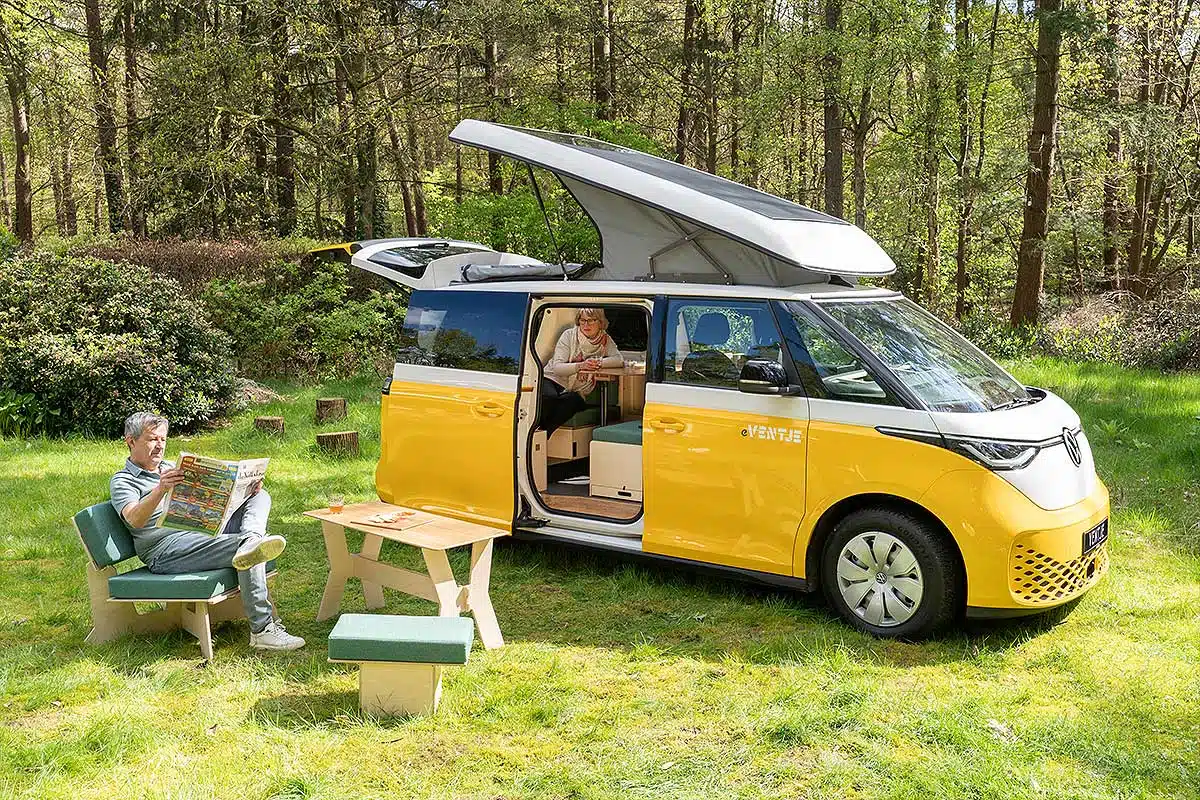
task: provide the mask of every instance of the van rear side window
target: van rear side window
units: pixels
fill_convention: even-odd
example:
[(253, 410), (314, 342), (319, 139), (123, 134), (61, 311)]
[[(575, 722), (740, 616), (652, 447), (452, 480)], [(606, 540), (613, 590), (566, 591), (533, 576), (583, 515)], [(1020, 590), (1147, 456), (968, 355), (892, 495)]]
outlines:
[(416, 291), (411, 297), (400, 337), (400, 351), (397, 356), (398, 363), (443, 367), (515, 375), (518, 371), (520, 350), (528, 301), (528, 294), (505, 292), (452, 291)]

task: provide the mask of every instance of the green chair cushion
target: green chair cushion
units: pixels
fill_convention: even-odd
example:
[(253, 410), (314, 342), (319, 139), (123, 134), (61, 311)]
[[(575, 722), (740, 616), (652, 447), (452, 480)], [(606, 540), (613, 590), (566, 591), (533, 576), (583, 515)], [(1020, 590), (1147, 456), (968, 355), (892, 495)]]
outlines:
[(592, 441), (598, 441), (641, 446), (642, 442), (642, 423), (639, 419), (597, 428), (592, 432)]
[[(146, 566), (138, 569), (111, 577), (108, 582), (110, 596), (117, 599), (134, 600), (205, 600), (238, 588), (237, 572), (232, 567), (228, 568), (177, 574), (154, 574)], [(272, 561), (267, 563), (267, 573), (274, 572), (276, 563)]]
[(136, 555), (133, 540), (129, 531), (110, 502), (106, 501), (85, 509), (74, 515), (74, 521), (82, 537), (84, 545), (94, 563), (101, 568), (124, 561)]
[(372, 661), (447, 664), (463, 664), (467, 662), (473, 639), (474, 622), (468, 617), (407, 616), (364, 614), (342, 614), (328, 637), (329, 658), (344, 661)]

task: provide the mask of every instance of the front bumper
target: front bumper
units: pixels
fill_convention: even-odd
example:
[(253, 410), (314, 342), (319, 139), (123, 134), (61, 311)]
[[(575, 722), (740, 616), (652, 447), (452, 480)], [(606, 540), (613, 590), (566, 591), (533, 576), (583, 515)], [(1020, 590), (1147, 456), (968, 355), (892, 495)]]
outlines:
[(924, 497), (922, 502), (946, 524), (962, 553), (967, 580), (968, 616), (1015, 616), (1042, 611), (1067, 603), (1090, 590), (1106, 573), (1110, 565), (1107, 542), (1084, 556), (1082, 535), (1109, 517), (1109, 494), (1099, 479), (1091, 495), (1071, 506), (1049, 512), (1037, 506), (1008, 483), (983, 469), (960, 471), (943, 476)]

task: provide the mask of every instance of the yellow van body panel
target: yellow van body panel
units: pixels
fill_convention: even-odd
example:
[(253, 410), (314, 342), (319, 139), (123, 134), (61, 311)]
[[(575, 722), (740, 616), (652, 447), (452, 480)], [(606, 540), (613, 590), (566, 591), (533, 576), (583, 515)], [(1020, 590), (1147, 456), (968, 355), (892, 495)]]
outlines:
[[(705, 409), (662, 403), (647, 403), (643, 417), (644, 511), (643, 551), (764, 572), (791, 575), (797, 527), (804, 514), (805, 494), (806, 420), (737, 411)], [(659, 420), (679, 427), (674, 431), (654, 425)]]
[[(1098, 478), (1096, 491), (1079, 503), (1053, 512), (1042, 509), (1000, 476), (944, 448), (883, 434), (870, 427), (812, 420), (809, 425), (808, 506), (795, 548), (794, 575), (805, 578), (806, 555), (815, 527), (825, 512), (842, 500), (863, 494), (885, 494), (908, 500), (928, 510), (948, 528), (962, 554), (967, 578), (967, 606), (986, 608), (1048, 607), (1065, 602), (1090, 588), (1107, 570), (1106, 545), (1083, 558), (1082, 535), (1109, 515), (1109, 494)], [(1030, 578), (1029, 571), (1043, 576), (1034, 581), (1070, 589), (1059, 597), (1054, 587), (1031, 603), (1031, 592), (1019, 585)], [(1083, 581), (1070, 577), (1075, 573), (1085, 576)]]
[(393, 382), (381, 404), (381, 457), (376, 470), (376, 486), (380, 499), (390, 503), (415, 508), (510, 531), (514, 514), (514, 393), (425, 383)]

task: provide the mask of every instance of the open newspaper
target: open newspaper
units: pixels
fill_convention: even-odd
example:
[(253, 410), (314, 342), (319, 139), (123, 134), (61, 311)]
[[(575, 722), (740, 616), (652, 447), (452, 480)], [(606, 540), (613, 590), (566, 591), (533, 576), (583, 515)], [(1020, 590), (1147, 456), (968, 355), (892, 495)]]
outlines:
[(169, 492), (166, 498), (167, 510), (159, 525), (168, 528), (218, 534), (223, 530), (225, 524), (265, 474), (270, 458), (228, 461), (182, 452), (176, 467), (184, 471), (184, 479)]

